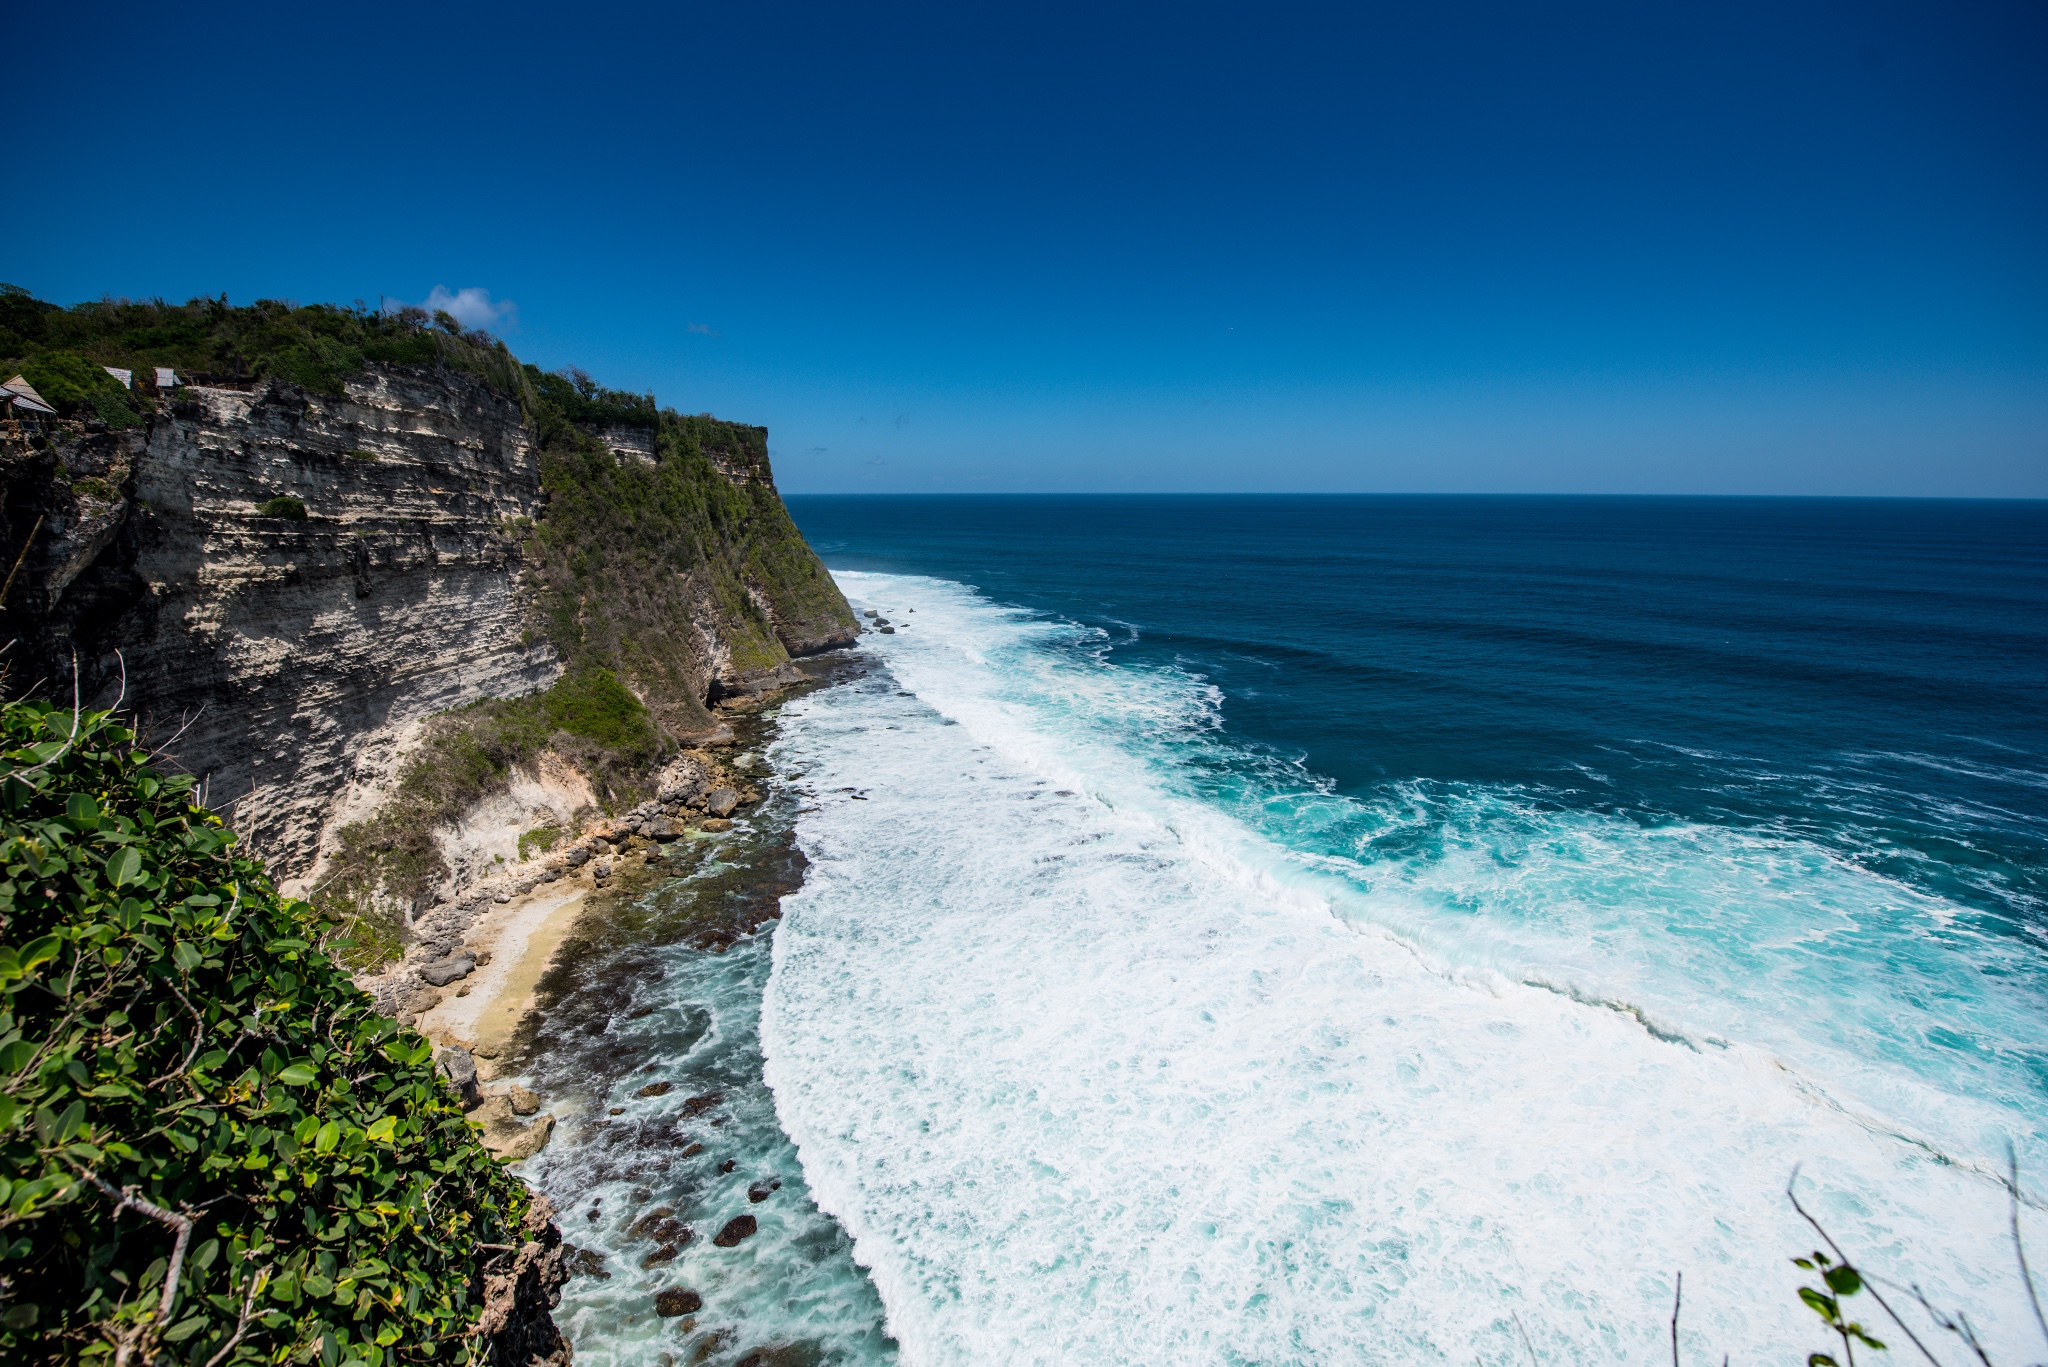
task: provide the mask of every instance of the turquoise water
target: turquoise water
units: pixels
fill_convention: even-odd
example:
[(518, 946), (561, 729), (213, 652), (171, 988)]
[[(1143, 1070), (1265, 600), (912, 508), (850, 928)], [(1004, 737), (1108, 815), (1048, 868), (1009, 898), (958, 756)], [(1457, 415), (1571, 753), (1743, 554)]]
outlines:
[(1687, 1354), (1782, 1359), (1819, 1348), (1786, 1257), (1812, 1244), (1782, 1194), (1795, 1165), (1815, 1209), (1870, 1263), (1971, 1314), (2003, 1361), (2041, 1354), (2003, 1239), (2005, 1143), (2034, 1174), (2048, 1166), (2048, 945), (2048, 511), (2037, 505), (1570, 499), (791, 499), (792, 512), (855, 601), (900, 629), (863, 638), (877, 672), (793, 703), (772, 757), (810, 792), (795, 833), (811, 867), (778, 932), (760, 1026), (776, 1113), (819, 1204), (846, 1229), (907, 1362), (1639, 1362), (1666, 1355), (1673, 1273), (1685, 1271)]
[[(694, 837), (667, 848), (644, 888), (600, 906), (584, 918), (542, 987), (545, 1010), (522, 1073), (562, 1119), (554, 1140), (524, 1169), (555, 1202), (564, 1238), (592, 1256), (566, 1288), (556, 1316), (583, 1367), (660, 1367), (665, 1363), (751, 1364), (756, 1367), (892, 1362), (875, 1290), (851, 1258), (848, 1237), (810, 1199), (795, 1153), (780, 1129), (761, 1072), (758, 1021), (776, 896), (794, 887), (803, 870), (787, 849), (794, 795), (780, 789), (723, 835)], [(703, 1307), (689, 1317), (660, 1317), (654, 1299), (664, 1289), (695, 1290)], [(730, 1248), (712, 1242), (729, 1219), (755, 1216), (757, 1233)], [(678, 1248), (674, 1258), (656, 1258), (664, 1242)]]

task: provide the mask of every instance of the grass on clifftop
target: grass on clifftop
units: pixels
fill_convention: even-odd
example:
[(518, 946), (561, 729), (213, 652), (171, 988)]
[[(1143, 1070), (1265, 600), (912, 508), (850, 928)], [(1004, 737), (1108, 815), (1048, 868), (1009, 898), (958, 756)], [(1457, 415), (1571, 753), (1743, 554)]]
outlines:
[[(149, 402), (144, 386), (155, 367), (172, 367), (187, 384), (200, 377), (226, 379), (281, 378), (317, 393), (340, 395), (344, 380), (373, 363), (416, 365), (446, 364), (471, 371), (504, 389), (517, 385), (518, 367), (501, 343), (481, 332), (466, 332), (446, 313), (432, 319), (419, 308), (386, 313), (359, 303), (353, 308), (263, 300), (243, 307), (199, 298), (178, 306), (161, 301), (101, 300), (65, 308), (39, 300), (18, 286), (0, 285), (0, 366), (20, 370), (63, 417), (98, 417), (116, 429), (138, 423)], [(109, 365), (137, 371), (138, 390), (128, 390), (101, 368)]]
[[(430, 1061), (430, 1044), (381, 1017), (319, 942), (327, 927), (304, 904), (281, 897), (216, 816), (192, 805), (193, 779), (155, 773), (112, 718), (16, 701), (0, 709), (0, 1358), (15, 1364), (107, 1363), (123, 1348), (132, 1362), (200, 1367), (263, 1363), (369, 1367), (480, 1361), (485, 1345), (469, 1335), (493, 1249), (522, 1243), (530, 1195), (484, 1151)], [(189, 1223), (181, 1259), (175, 1222)]]

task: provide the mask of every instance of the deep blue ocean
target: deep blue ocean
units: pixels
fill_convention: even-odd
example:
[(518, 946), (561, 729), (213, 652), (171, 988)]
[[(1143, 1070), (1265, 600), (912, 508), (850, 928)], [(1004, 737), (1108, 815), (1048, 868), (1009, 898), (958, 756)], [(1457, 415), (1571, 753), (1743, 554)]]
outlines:
[[(775, 931), (759, 1020), (766, 1079), (810, 1196), (852, 1240), (842, 1271), (834, 1360), (938, 1363), (1668, 1362), (1675, 1273), (1685, 1273), (1684, 1360), (1796, 1361), (1825, 1348), (1790, 1259), (1815, 1243), (1786, 1200), (1787, 1182), (1865, 1266), (1968, 1314), (1999, 1362), (2042, 1354), (2008, 1244), (2007, 1144), (2023, 1166), (2021, 1225), (2048, 1251), (2048, 505), (2023, 503), (1487, 497), (791, 497), (790, 511), (866, 621), (864, 674), (786, 705), (768, 760), (800, 796), (788, 819), (809, 867)], [(879, 1300), (888, 1336), (857, 1337)]]

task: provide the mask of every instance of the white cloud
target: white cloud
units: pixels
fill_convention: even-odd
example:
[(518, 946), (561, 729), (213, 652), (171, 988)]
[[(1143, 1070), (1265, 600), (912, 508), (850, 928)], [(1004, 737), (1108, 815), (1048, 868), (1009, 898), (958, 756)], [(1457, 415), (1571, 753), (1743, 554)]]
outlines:
[(492, 300), (489, 289), (471, 286), (453, 292), (441, 285), (436, 285), (421, 306), (431, 313), (446, 312), (466, 328), (492, 328), (504, 323), (517, 324), (517, 305), (511, 300)]

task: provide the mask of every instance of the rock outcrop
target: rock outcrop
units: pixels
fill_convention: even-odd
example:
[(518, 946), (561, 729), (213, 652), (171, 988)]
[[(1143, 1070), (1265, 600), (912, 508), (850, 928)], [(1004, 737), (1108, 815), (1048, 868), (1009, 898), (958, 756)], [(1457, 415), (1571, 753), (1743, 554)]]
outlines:
[[(457, 368), (370, 364), (330, 396), (275, 379), (195, 384), (171, 391), (144, 422), (119, 433), (72, 421), (42, 451), (13, 442), (1, 470), (0, 555), (20, 568), (3, 604), (13, 687), (68, 698), (73, 658), (85, 704), (106, 706), (123, 694), (146, 742), (206, 781), (206, 794), (285, 878), (307, 871), (336, 829), (374, 809), (427, 718), (478, 698), (519, 696), (547, 686), (564, 666), (538, 605), (546, 586), (532, 529), (548, 526), (551, 502), (542, 444), (520, 399)], [(719, 574), (674, 565), (660, 602), (641, 609), (664, 638), (659, 670), (635, 680), (626, 651), (620, 674), (678, 740), (712, 725), (705, 702), (777, 685), (792, 656), (851, 643), (855, 621), (775, 501), (761, 429), (731, 428), (741, 436), (687, 477), (726, 484), (725, 499), (770, 500), (779, 519), (743, 518), (697, 554)], [(668, 458), (647, 432), (607, 432), (603, 459), (639, 467)]]

